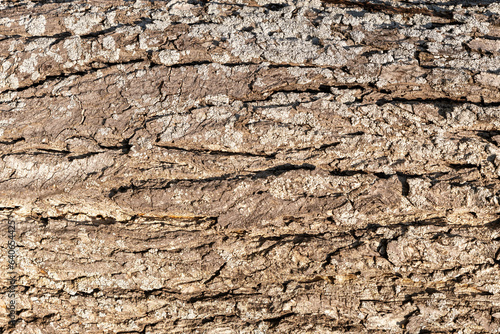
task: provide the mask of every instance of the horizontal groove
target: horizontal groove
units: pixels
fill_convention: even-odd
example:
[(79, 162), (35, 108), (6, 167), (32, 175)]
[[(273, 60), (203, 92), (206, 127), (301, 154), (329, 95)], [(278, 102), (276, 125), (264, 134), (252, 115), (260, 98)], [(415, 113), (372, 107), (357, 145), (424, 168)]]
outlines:
[(431, 9), (416, 7), (397, 7), (389, 5), (384, 3), (368, 1), (339, 0), (338, 0), (321, 0), (322, 2), (330, 4), (339, 5), (346, 7), (359, 7), (370, 12), (380, 12), (392, 14), (408, 14), (415, 15), (419, 14), (444, 18), (449, 20), (453, 19), (453, 12), (447, 11), (429, 10)]

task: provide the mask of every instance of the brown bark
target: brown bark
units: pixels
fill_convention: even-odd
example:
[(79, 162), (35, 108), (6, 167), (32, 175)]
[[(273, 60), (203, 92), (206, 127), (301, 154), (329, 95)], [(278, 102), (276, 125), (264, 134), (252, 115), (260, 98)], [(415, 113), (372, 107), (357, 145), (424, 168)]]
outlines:
[[(6, 333), (413, 333), (498, 333), (500, 329), (500, 253), (499, 211), (500, 172), (500, 7), (495, 1), (347, 0), (273, 2), (246, 0), (235, 2), (194, 1), (0, 1), (0, 240), (2, 268), (7, 268), (8, 220), (16, 225), (19, 285), (16, 291), (17, 325), (8, 325), (8, 297), (0, 301), (0, 328)], [(4, 270), (0, 290), (6, 297), (9, 287)]]

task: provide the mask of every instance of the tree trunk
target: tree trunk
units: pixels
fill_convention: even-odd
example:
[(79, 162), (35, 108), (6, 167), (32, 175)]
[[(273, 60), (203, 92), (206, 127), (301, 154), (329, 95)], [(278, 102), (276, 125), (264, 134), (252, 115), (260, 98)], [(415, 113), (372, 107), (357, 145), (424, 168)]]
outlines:
[[(0, 1), (0, 236), (2, 276), (0, 311), (0, 327), (4, 333), (437, 333), (500, 333), (500, 5), (494, 0), (359, 0), (297, 1), (241, 0), (229, 2), (205, 1), (66, 1)], [(10, 239), (16, 242), (15, 270), (8, 271)], [(14, 298), (7, 297), (12, 274), (18, 277)], [(10, 301), (15, 300), (15, 324), (8, 322)]]

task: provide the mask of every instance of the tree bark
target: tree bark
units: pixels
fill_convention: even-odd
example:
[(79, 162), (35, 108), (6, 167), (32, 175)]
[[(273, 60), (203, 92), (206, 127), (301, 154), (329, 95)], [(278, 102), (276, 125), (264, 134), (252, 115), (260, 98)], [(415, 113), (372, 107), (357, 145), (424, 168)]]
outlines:
[[(4, 1), (0, 2), (0, 231), (2, 278), (0, 309), (0, 327), (4, 333), (452, 333), (500, 333), (500, 181), (500, 6), (495, 0), (359, 0), (297, 1), (241, 0), (230, 2), (204, 1)], [(16, 324), (9, 324), (8, 249), (12, 224), (16, 230)]]

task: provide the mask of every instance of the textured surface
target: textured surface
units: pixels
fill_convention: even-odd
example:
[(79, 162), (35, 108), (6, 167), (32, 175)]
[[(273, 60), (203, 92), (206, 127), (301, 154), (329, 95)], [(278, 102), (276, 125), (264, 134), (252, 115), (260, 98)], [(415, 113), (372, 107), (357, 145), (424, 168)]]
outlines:
[[(234, 2), (160, 1), (0, 1), (0, 219), (16, 221), (19, 257), (18, 324), (9, 328), (5, 305), (0, 305), (0, 327), (7, 333), (431, 333), (500, 333), (500, 5), (492, 0), (376, 1), (238, 1)], [(1, 254), (7, 251), (7, 223), (0, 225)], [(4, 268), (8, 258), (2, 256), (0, 263)]]

